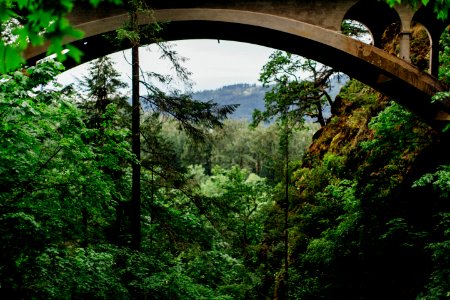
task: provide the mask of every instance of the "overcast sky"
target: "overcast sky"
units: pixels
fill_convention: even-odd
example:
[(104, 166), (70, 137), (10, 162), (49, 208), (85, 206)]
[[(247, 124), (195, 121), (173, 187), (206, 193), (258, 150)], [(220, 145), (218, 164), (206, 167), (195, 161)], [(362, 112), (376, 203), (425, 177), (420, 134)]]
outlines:
[[(193, 73), (191, 77), (194, 83), (193, 90), (195, 91), (209, 89), (215, 89), (227, 85), (238, 83), (258, 83), (258, 79), (261, 68), (268, 61), (269, 55), (275, 50), (273, 49), (250, 44), (219, 40), (187, 40), (173, 42), (175, 50), (182, 56), (188, 59), (184, 64), (186, 68)], [(159, 59), (161, 53), (155, 46), (151, 46), (150, 49), (141, 49), (140, 53), (141, 65), (145, 71), (150, 71), (159, 73), (170, 74), (170, 64)], [(111, 56), (116, 63), (116, 67), (121, 73), (124, 81), (130, 82), (130, 78), (131, 68), (126, 60), (130, 60), (130, 51), (113, 53)], [(87, 71), (88, 64), (84, 64), (70, 70), (59, 76), (59, 81), (65, 84), (73, 82), (76, 77), (81, 78)]]

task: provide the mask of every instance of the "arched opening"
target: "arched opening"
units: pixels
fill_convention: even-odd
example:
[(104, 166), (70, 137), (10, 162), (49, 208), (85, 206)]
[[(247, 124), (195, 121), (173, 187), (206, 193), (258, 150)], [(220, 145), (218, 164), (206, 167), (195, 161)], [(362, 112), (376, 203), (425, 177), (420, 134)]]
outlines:
[[(410, 57), (411, 63), (422, 71), (429, 72), (430, 66), (430, 55), (431, 43), (430, 36), (427, 29), (421, 24), (414, 21), (412, 23), (410, 35)], [(401, 28), (400, 22), (395, 22), (390, 25), (383, 34), (382, 39), (382, 46), (385, 51), (396, 56), (400, 56), (400, 50)]]
[(422, 24), (427, 30), (430, 41), (429, 61), (429, 65), (428, 70), (431, 75), (438, 77), (439, 69), (439, 47), (441, 36), (448, 24), (442, 21), (435, 18), (435, 14), (430, 6), (421, 6), (414, 16), (413, 22)]
[(411, 63), (417, 67), (422, 71), (430, 73), (430, 64), (431, 42), (431, 38), (429, 33), (427, 29), (421, 24), (417, 22), (413, 22), (412, 26), (411, 35)]
[(344, 20), (348, 19), (353, 20), (365, 25), (370, 31), (372, 35), (373, 39), (373, 43), (377, 48), (382, 48), (382, 40), (383, 34), (390, 24), (394, 23), (400, 20), (398, 14), (385, 3), (379, 1), (361, 0), (349, 9), (345, 15)]
[(348, 36), (367, 44), (373, 45), (374, 43), (374, 38), (372, 33), (368, 27), (362, 23), (358, 21), (349, 19), (344, 19), (342, 23), (341, 30), (342, 33)]

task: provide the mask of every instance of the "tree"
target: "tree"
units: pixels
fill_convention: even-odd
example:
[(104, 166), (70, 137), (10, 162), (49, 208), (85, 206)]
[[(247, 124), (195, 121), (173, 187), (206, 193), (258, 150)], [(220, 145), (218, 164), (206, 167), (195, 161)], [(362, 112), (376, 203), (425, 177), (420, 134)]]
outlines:
[(258, 245), (262, 239), (262, 224), (264, 220), (263, 212), (263, 208), (271, 205), (271, 199), (272, 197), (269, 186), (266, 184), (266, 180), (238, 166), (235, 166), (227, 170), (216, 166), (213, 170), (213, 175), (211, 176), (201, 184), (201, 191), (207, 199), (210, 198), (211, 202), (208, 211), (214, 224), (226, 240), (245, 257), (249, 258), (249, 247)]
[[(263, 69), (260, 75), (260, 80), (264, 86), (269, 86), (273, 84), (272, 88), (265, 96), (265, 112), (255, 110), (253, 116), (253, 126), (257, 125), (260, 121), (267, 121), (275, 118), (279, 122), (280, 130), (280, 149), (283, 153), (284, 169), (284, 202), (282, 205), (284, 209), (284, 253), (283, 296), (286, 300), (288, 296), (288, 289), (289, 259), (288, 250), (289, 240), (288, 231), (289, 223), (288, 219), (289, 209), (289, 139), (294, 127), (303, 125), (305, 116), (315, 111), (318, 112), (313, 116), (317, 117), (319, 123), (324, 127), (325, 123), (322, 111), (322, 104), (326, 91), (321, 91), (315, 87), (316, 83), (300, 80), (300, 70), (310, 69), (315, 62), (294, 57), (290, 54), (277, 51), (271, 55), (268, 63), (264, 65)], [(320, 87), (324, 86), (332, 72), (328, 75), (324, 75), (323, 83)], [(317, 73), (313, 67), (313, 76), (316, 80)], [(321, 83), (317, 79), (317, 86)]]
[(140, 128), (140, 116), (141, 112), (140, 97), (140, 81), (139, 77), (140, 73), (139, 57), (140, 35), (138, 24), (138, 12), (143, 2), (134, 0), (130, 1), (130, 2), (130, 24), (131, 30), (130, 40), (132, 47), (132, 132), (132, 152), (135, 156), (135, 160), (132, 164), (132, 184), (131, 201), (132, 205), (131, 214), (131, 231), (132, 239), (131, 244), (134, 249), (139, 250), (141, 242), (141, 172), (140, 161), (141, 157)]
[[(169, 93), (164, 92), (152, 83), (152, 79), (156, 78), (161, 83), (166, 84), (170, 83), (171, 79), (153, 72), (140, 75), (139, 48), (141, 44), (141, 38), (145, 37), (146, 41), (155, 41), (163, 53), (162, 58), (168, 59), (173, 65), (177, 74), (183, 81), (188, 82), (189, 72), (179, 63), (184, 59), (180, 59), (177, 53), (164, 44), (158, 36), (158, 32), (162, 29), (156, 22), (140, 27), (138, 17), (142, 14), (154, 21), (152, 9), (142, 0), (130, 0), (127, 5), (129, 11), (130, 21), (117, 31), (118, 39), (122, 41), (126, 40), (131, 44), (132, 50), (132, 151), (136, 158), (132, 165), (132, 177), (131, 214), (130, 218), (132, 222), (131, 231), (133, 248), (139, 249), (141, 242), (141, 161), (141, 99), (144, 100), (146, 108), (155, 112), (172, 116), (191, 137), (201, 139), (203, 135), (203, 128), (221, 125), (221, 121), (236, 108), (232, 105), (221, 107), (211, 101), (207, 102), (194, 101), (190, 95), (176, 91)], [(143, 96), (140, 92), (140, 84), (145, 87), (147, 95)]]
[[(121, 90), (127, 86), (125, 83), (120, 80), (120, 75), (114, 67), (114, 64), (109, 57), (102, 57), (90, 63), (90, 68), (88, 74), (78, 81), (79, 90), (83, 91), (77, 94), (83, 101), (77, 105), (85, 112), (85, 123), (88, 128), (92, 129), (93, 134), (85, 140), (87, 143), (103, 150), (101, 154), (104, 159), (114, 162), (114, 166), (104, 165), (101, 170), (109, 175), (113, 181), (115, 190), (112, 196), (117, 205), (116, 208), (115, 233), (115, 242), (119, 244), (126, 244), (122, 237), (128, 235), (128, 232), (124, 234), (124, 228), (127, 228), (126, 223), (127, 202), (117, 195), (127, 195), (128, 192), (121, 183), (128, 180), (126, 170), (131, 160), (126, 158), (120, 153), (115, 152), (116, 147), (111, 147), (113, 143), (120, 144), (129, 143), (129, 136), (131, 108), (128, 102), (127, 97), (121, 94)], [(126, 136), (126, 141), (122, 140)], [(115, 135), (120, 132), (123, 134)]]
[(106, 113), (107, 107), (110, 104), (115, 104), (117, 108), (125, 113), (125, 110), (129, 110), (128, 100), (121, 92), (121, 90), (127, 87), (127, 84), (121, 81), (119, 72), (114, 67), (114, 63), (107, 55), (91, 62), (90, 65), (88, 75), (83, 76), (78, 82), (78, 85), (84, 93), (79, 93), (79, 96), (84, 100), (81, 106), (93, 119), (87, 122), (92, 124), (92, 126), (96, 128), (100, 128), (103, 115)]
[[(329, 86), (329, 79), (335, 72), (330, 68), (319, 64), (313, 60), (300, 58), (288, 53), (284, 53), (280, 51), (276, 51), (271, 55), (268, 63), (264, 65), (263, 69), (260, 75), (260, 80), (264, 86), (272, 86), (271, 90), (265, 94), (265, 111), (263, 112), (256, 110), (253, 115), (253, 124), (257, 124), (262, 121), (267, 121), (275, 118), (279, 122), (280, 130), (280, 149), (283, 153), (284, 169), (284, 202), (282, 205), (284, 209), (284, 245), (285, 249), (284, 258), (284, 297), (288, 297), (288, 273), (289, 256), (288, 252), (289, 240), (288, 232), (289, 224), (288, 216), (289, 214), (289, 186), (290, 182), (289, 165), (290, 160), (289, 153), (289, 141), (295, 127), (299, 127), (303, 126), (306, 117), (315, 118), (321, 126), (325, 126), (326, 122), (323, 112), (324, 106), (327, 105), (333, 110), (333, 102), (326, 90)], [(305, 73), (310, 78), (301, 80)]]
[[(269, 120), (275, 117), (286, 116), (294, 123), (299, 124), (304, 123), (305, 117), (315, 118), (320, 125), (324, 126), (326, 122), (323, 113), (325, 105), (333, 109), (333, 102), (327, 90), (331, 76), (335, 73), (335, 71), (312, 60), (298, 57), (289, 53), (284, 53), (280, 51), (275, 51), (270, 57), (269, 62), (264, 66), (260, 76), (260, 80), (264, 86), (272, 87), (270, 91), (265, 94), (265, 112), (255, 110), (253, 117), (256, 123)], [(302, 77), (308, 77), (303, 80)]]

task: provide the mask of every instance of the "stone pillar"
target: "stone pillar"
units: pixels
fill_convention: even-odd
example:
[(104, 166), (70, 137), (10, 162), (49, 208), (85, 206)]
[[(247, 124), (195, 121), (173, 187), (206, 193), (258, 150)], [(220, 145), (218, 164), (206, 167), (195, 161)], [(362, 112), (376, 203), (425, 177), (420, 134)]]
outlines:
[(400, 44), (400, 50), (399, 57), (403, 59), (408, 62), (411, 62), (410, 55), (410, 50), (411, 28), (411, 24), (414, 14), (414, 12), (410, 6), (402, 4), (401, 5), (394, 6), (400, 18), (401, 23)]
[(402, 31), (400, 34), (400, 46), (399, 57), (404, 60), (410, 63), (411, 62), (410, 55), (410, 46), (411, 32), (409, 31)]

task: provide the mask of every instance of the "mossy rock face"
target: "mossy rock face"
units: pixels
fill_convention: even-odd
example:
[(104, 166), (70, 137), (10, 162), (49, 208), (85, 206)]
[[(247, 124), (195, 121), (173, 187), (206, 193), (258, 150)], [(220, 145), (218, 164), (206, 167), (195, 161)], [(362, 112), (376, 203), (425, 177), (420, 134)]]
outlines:
[[(313, 137), (313, 141), (305, 157), (303, 167), (311, 167), (328, 153), (340, 155), (346, 157), (358, 150), (358, 145), (360, 141), (366, 140), (372, 138), (372, 132), (368, 127), (371, 118), (384, 109), (388, 102), (386, 98), (363, 84), (355, 80), (351, 80), (347, 85), (343, 87), (340, 93), (337, 97), (334, 113), (330, 118), (326, 126), (320, 128)], [(351, 164), (355, 164), (354, 160)]]
[[(292, 173), (292, 180), (297, 192), (291, 201), (291, 271), (299, 289), (292, 288), (299, 295), (298, 299), (381, 299), (388, 294), (393, 299), (425, 299), (422, 295), (434, 295), (436, 287), (448, 289), (448, 281), (442, 282), (434, 274), (448, 278), (449, 255), (435, 247), (449, 247), (448, 235), (444, 239), (444, 232), (448, 232), (450, 221), (450, 206), (447, 193), (439, 194), (439, 185), (442, 180), (447, 184), (450, 142), (447, 136), (432, 129), (414, 114), (359, 82), (351, 80), (340, 92), (328, 123), (317, 132), (302, 165)], [(424, 70), (428, 65), (427, 57), (428, 49), (422, 29), (414, 27), (412, 43), (418, 43), (411, 52), (412, 62)], [(394, 37), (388, 45), (394, 55), (397, 50)], [(440, 295), (426, 299), (445, 299)]]

